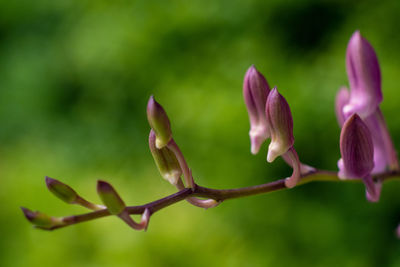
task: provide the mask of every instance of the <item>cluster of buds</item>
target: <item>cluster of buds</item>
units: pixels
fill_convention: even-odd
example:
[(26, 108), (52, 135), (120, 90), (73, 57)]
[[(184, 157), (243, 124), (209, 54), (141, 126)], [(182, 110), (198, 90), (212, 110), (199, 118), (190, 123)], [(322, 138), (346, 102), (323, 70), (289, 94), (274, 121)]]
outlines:
[(302, 173), (308, 172), (313, 170), (313, 168), (300, 163), (296, 150), (294, 148), (293, 121), (289, 105), (286, 100), (278, 91), (276, 87), (271, 90), (265, 77), (252, 65), (245, 74), (243, 88), (243, 94), (249, 117), (251, 126), (249, 134), (251, 143), (251, 154), (258, 154), (262, 145), (267, 139), (271, 139), (268, 149), (267, 160), (270, 163), (280, 156), (293, 168), (293, 172), (291, 176), (286, 179), (285, 183), (286, 187), (291, 188), (295, 186), (299, 181)]
[[(180, 190), (187, 188), (194, 190), (196, 186), (191, 172), (181, 151), (172, 137), (170, 122), (168, 117), (162, 106), (151, 96), (148, 102), (147, 109), (147, 116), (151, 128), (149, 136), (149, 147), (154, 160), (161, 176), (173, 185)], [(57, 197), (68, 204), (76, 204), (95, 211), (104, 210), (109, 214), (117, 216), (132, 228), (136, 230), (146, 230), (148, 226), (151, 214), (150, 208), (145, 208), (143, 212), (139, 223), (135, 222), (131, 217), (125, 203), (111, 184), (105, 181), (99, 180), (97, 183), (97, 192), (104, 205), (98, 205), (88, 201), (82, 197), (73, 189), (68, 185), (50, 177), (45, 177), (47, 188)], [(75, 218), (67, 217), (52, 217), (38, 211), (32, 211), (22, 206), (22, 210), (26, 218), (36, 227), (42, 229), (50, 230), (62, 227), (67, 225)], [(196, 206), (204, 208), (209, 208), (217, 206), (220, 202), (213, 199), (201, 199), (194, 197), (188, 197), (187, 201)], [(186, 186), (180, 177), (184, 176)]]
[[(193, 178), (192, 173), (181, 151), (173, 138), (169, 119), (163, 107), (151, 96), (148, 102), (147, 109), (147, 117), (151, 128), (149, 136), (149, 147), (156, 165), (162, 177), (180, 190), (186, 188), (181, 178), (182, 174), (186, 184), (186, 187), (194, 189), (196, 185)], [(204, 208), (209, 208), (217, 206), (219, 202), (213, 199), (200, 199), (193, 197), (188, 197), (187, 201), (196, 206)]]
[[(338, 162), (339, 171), (338, 176), (342, 179), (362, 179), (366, 187), (366, 193), (368, 201), (379, 201), (381, 186), (381, 181), (374, 181), (372, 176), (387, 171), (395, 171), (399, 170), (398, 160), (379, 105), (382, 101), (381, 80), (380, 69), (376, 55), (371, 45), (357, 31), (353, 34), (348, 45), (346, 56), (346, 66), (350, 84), (350, 90), (344, 87), (339, 90), (336, 99), (336, 113), (339, 124), (342, 128), (340, 139), (340, 150), (342, 158)], [(293, 167), (293, 175), (286, 179), (286, 186), (290, 188), (296, 185), (301, 175), (313, 171), (313, 168), (301, 163), (293, 146), (294, 142), (293, 131), (293, 122), (289, 106), (285, 99), (274, 87), (271, 91), (266, 78), (252, 65), (245, 75), (243, 88), (244, 98), (248, 112), (251, 126), (250, 130), (251, 152), (257, 155), (262, 145), (268, 138), (272, 138), (268, 148), (267, 161), (272, 162), (277, 156), (282, 156), (285, 161)]]
[(361, 36), (360, 32), (356, 31), (352, 36), (348, 44), (346, 55), (346, 68), (350, 85), (350, 91), (345, 86), (339, 90), (336, 97), (336, 113), (339, 124), (342, 127), (340, 139), (340, 150), (342, 158), (338, 162), (339, 172), (338, 176), (342, 179), (363, 179), (366, 189), (366, 196), (369, 201), (378, 201), (380, 196), (381, 186), (381, 182), (372, 180), (373, 175), (389, 171), (395, 171), (399, 169), (399, 166), (396, 153), (381, 111), (379, 105), (383, 99), (381, 87), (381, 76), (380, 69), (376, 55), (373, 48), (367, 40)]
[[(107, 182), (99, 180), (97, 184), (97, 192), (104, 205), (98, 205), (88, 201), (82, 197), (73, 189), (69, 186), (55, 179), (47, 177), (45, 179), (48, 189), (59, 199), (69, 204), (76, 204), (94, 211), (106, 210), (109, 214), (118, 216), (132, 228), (138, 230), (147, 229), (150, 217), (150, 211), (146, 208), (142, 215), (140, 223), (136, 223), (130, 216), (127, 210), (124, 202), (114, 188)], [(69, 224), (70, 220), (74, 220), (74, 217), (52, 217), (38, 211), (32, 211), (26, 208), (22, 207), (22, 210), (26, 218), (37, 228), (48, 230), (59, 228)]]

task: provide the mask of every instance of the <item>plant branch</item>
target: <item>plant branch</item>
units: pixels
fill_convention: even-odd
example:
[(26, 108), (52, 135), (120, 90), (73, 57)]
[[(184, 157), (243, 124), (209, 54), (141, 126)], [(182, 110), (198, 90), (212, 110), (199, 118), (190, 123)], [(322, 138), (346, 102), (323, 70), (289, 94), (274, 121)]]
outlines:
[[(195, 184), (194, 188), (185, 188), (173, 194), (149, 203), (143, 205), (126, 207), (125, 210), (128, 214), (143, 214), (147, 208), (151, 215), (164, 208), (191, 197), (201, 197), (213, 199), (219, 202), (230, 199), (244, 197), (254, 195), (267, 193), (281, 190), (288, 189), (285, 185), (285, 179), (281, 179), (273, 182), (252, 186), (233, 189), (214, 189), (200, 186)], [(315, 170), (302, 175), (298, 185), (319, 181), (350, 182), (362, 182), (362, 179), (357, 179), (343, 180), (339, 179), (336, 172), (320, 170)], [(62, 219), (63, 224), (52, 227), (44, 230), (52, 230), (95, 219), (111, 215), (107, 209), (103, 209), (84, 214), (64, 217)], [(374, 179), (384, 181), (391, 179), (400, 179), (400, 172), (395, 171), (384, 173), (374, 176)]]

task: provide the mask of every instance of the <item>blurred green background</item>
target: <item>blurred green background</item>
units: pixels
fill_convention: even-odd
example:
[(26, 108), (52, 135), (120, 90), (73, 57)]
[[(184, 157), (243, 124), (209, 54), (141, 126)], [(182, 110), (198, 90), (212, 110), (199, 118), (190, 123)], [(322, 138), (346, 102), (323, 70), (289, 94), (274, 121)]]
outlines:
[(321, 168), (335, 170), (339, 154), (339, 131), (334, 114), (334, 97), (338, 88), (347, 83), (344, 60), (346, 45), (352, 33), (357, 29), (375, 46), (382, 68), (384, 100), (381, 106), (397, 148), (400, 148), (400, 117), (398, 112), (400, 72), (400, 1), (257, 1), (200, 1), (124, 1), (0, 0), (0, 17), (0, 266), (256, 266), (400, 266), (400, 242), (394, 238), (394, 228), (400, 221), (400, 182), (385, 183), (380, 203), (371, 204), (365, 200), (363, 185), (357, 184), (316, 183), (286, 191), (228, 201), (216, 208), (205, 211), (182, 202), (154, 214), (148, 232), (133, 231), (117, 218), (110, 217), (51, 232), (36, 230), (24, 219), (18, 206), (24, 206), (58, 216), (82, 213), (85, 209), (66, 205), (51, 195), (45, 187), (44, 175), (64, 181), (90, 200), (99, 201), (95, 191), (96, 180), (100, 178), (111, 182), (130, 205), (142, 204), (175, 192), (174, 188), (160, 177), (147, 147), (148, 127), (144, 108), (151, 93), (164, 106), (171, 119), (175, 139), (184, 153), (198, 183), (212, 188), (229, 188), (259, 184), (288, 176), (292, 171), (280, 159), (269, 165), (265, 160), (267, 145), (258, 156), (251, 156), (248, 136), (249, 124), (242, 96), (242, 80), (247, 68), (253, 63), (265, 75), (271, 86), (277, 85), (290, 104), (294, 118), (295, 146), (302, 161)]

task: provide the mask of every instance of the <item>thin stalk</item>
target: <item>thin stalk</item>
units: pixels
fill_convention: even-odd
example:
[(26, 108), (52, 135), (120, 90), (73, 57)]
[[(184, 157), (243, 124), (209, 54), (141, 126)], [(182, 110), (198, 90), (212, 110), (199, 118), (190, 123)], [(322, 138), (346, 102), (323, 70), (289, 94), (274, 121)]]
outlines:
[[(126, 207), (125, 210), (128, 214), (143, 214), (147, 208), (150, 215), (160, 210), (176, 203), (191, 197), (202, 197), (212, 199), (219, 202), (230, 199), (268, 193), (281, 190), (288, 189), (285, 185), (285, 179), (281, 179), (269, 183), (246, 187), (231, 189), (214, 189), (200, 186), (195, 184), (194, 188), (185, 188), (175, 193), (155, 201), (143, 205)], [(338, 178), (337, 173), (335, 172), (320, 170), (316, 170), (302, 175), (302, 176), (297, 186), (308, 183), (320, 181), (323, 182), (327, 181), (330, 182), (362, 182), (361, 179), (342, 180)], [(111, 215), (106, 208), (88, 213), (79, 215), (69, 216), (61, 218), (63, 223), (62, 225), (58, 225), (46, 230), (52, 230), (68, 226), (75, 224), (92, 220)], [(393, 171), (373, 176), (375, 180), (383, 182), (387, 180), (400, 179), (400, 172), (393, 172)]]
[(183, 155), (183, 154), (180, 149), (176, 143), (173, 138), (172, 138), (168, 144), (168, 148), (174, 153), (177, 159), (182, 170), (185, 181), (187, 185), (187, 187), (194, 188), (195, 184), (190, 170)]

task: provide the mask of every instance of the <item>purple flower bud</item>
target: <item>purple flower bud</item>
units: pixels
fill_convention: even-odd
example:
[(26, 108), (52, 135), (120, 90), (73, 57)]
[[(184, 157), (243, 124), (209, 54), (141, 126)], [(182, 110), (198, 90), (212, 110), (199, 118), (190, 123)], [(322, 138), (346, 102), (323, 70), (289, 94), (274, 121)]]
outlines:
[(349, 42), (346, 55), (346, 67), (350, 84), (350, 101), (343, 109), (345, 116), (348, 117), (354, 113), (358, 113), (363, 119), (367, 117), (374, 112), (383, 98), (381, 88), (381, 75), (378, 60), (373, 48), (366, 39), (362, 37), (359, 31), (356, 31), (352, 36)]
[(245, 75), (243, 87), (243, 93), (246, 106), (248, 111), (251, 127), (249, 134), (251, 142), (251, 154), (257, 154), (263, 142), (270, 136), (268, 124), (265, 112), (265, 107), (270, 88), (266, 80), (262, 74), (252, 65), (248, 70)]
[(59, 218), (51, 217), (41, 212), (37, 211), (32, 211), (26, 208), (22, 207), (21, 208), (27, 220), (31, 222), (35, 227), (46, 229), (49, 229), (55, 226), (63, 224), (62, 220)]
[(374, 181), (371, 176), (371, 172), (374, 167), (374, 148), (371, 134), (367, 126), (357, 114), (354, 114), (346, 120), (341, 131), (340, 142), (340, 149), (342, 157), (339, 161), (338, 164), (340, 170), (338, 175), (340, 179), (353, 178), (362, 178), (366, 188), (366, 196), (369, 201), (374, 202), (379, 200), (381, 189), (381, 181), (375, 182)]
[(341, 128), (346, 119), (344, 114), (343, 111), (344, 106), (348, 103), (350, 98), (350, 94), (347, 88), (345, 87), (341, 87), (336, 96), (335, 105), (336, 117)]
[(340, 142), (340, 150), (342, 158), (338, 164), (340, 169), (339, 176), (342, 178), (363, 178), (370, 174), (374, 166), (373, 157), (373, 145), (371, 135), (366, 125), (356, 113), (346, 120), (341, 131)]
[(148, 121), (151, 127), (154, 131), (156, 135), (156, 147), (160, 149), (161, 148), (166, 146), (172, 137), (172, 133), (170, 127), (170, 122), (166, 113), (162, 106), (157, 102), (155, 100), (153, 96), (151, 96), (148, 102), (147, 109), (147, 115)]
[(293, 130), (293, 121), (289, 105), (283, 96), (274, 88), (269, 94), (266, 104), (266, 115), (269, 123), (271, 136), (271, 142), (268, 150), (267, 161), (270, 162), (274, 161), (275, 158), (285, 153), (292, 147), (294, 143)]
[(99, 180), (97, 184), (97, 191), (102, 201), (107, 208), (110, 213), (114, 215), (118, 215), (123, 212), (125, 208), (125, 204), (113, 187), (108, 183), (104, 181), (100, 180)]
[(46, 176), (45, 180), (48, 188), (55, 196), (64, 201), (71, 204), (76, 202), (76, 201), (79, 197), (77, 193), (69, 186), (55, 179)]
[(170, 182), (171, 184), (176, 185), (182, 174), (182, 170), (181, 169), (178, 161), (174, 153), (166, 146), (160, 149), (156, 148), (156, 136), (154, 130), (151, 130), (149, 136), (149, 145), (151, 153), (159, 171), (163, 178)]

